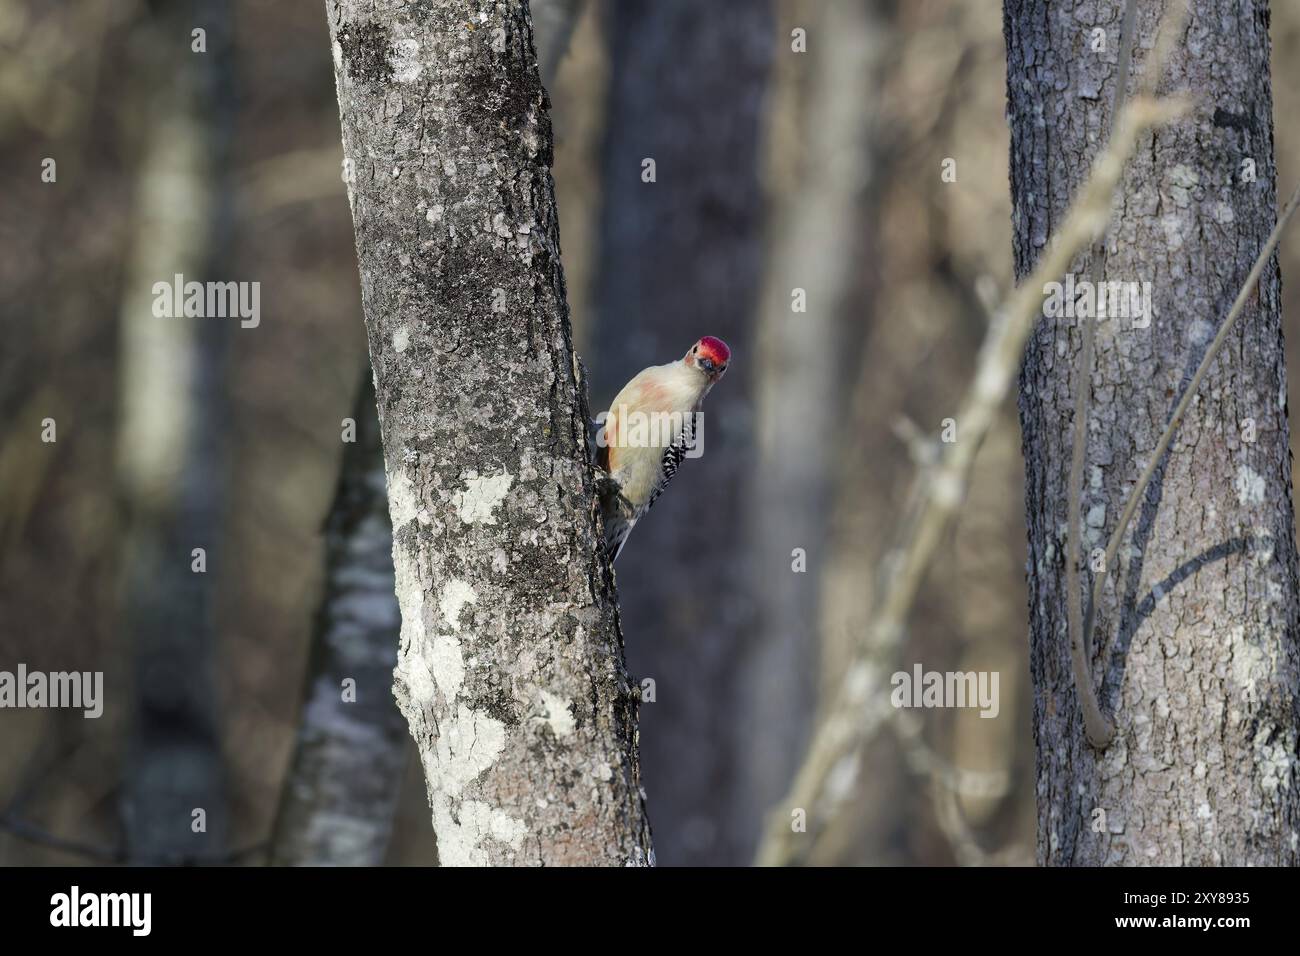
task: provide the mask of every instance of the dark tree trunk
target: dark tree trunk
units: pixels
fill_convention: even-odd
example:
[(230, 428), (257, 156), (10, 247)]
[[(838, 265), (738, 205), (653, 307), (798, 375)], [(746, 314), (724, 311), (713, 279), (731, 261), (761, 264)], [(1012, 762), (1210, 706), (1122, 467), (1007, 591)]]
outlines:
[[(137, 220), (121, 317), (120, 422), (118, 441), (118, 480), (125, 511), (121, 591), (123, 636), (132, 653), (136, 701), (122, 803), (128, 859), (139, 862), (187, 862), (220, 859), (227, 838), (228, 822), (214, 666), (216, 647), (213, 592), (220, 569), (225, 356), (238, 318), (154, 316), (152, 308), (152, 283), (183, 273), (186, 281), (226, 280), (233, 202), (228, 170), (233, 104), (229, 11), (224, 4), (202, 1), (162, 9), (151, 27), (149, 132), (138, 177)], [(207, 53), (190, 52), (190, 26), (203, 22)], [(203, 571), (195, 570), (194, 549), (203, 548)]]
[[(601, 233), (594, 399), (600, 408), (641, 368), (679, 358), (701, 334), (718, 335), (732, 345), (738, 368), (711, 396), (705, 414), (704, 456), (684, 464), (669, 490), (637, 528), (617, 566), (634, 675), (655, 680), (655, 701), (643, 707), (645, 763), (651, 798), (660, 822), (658, 848), (663, 861), (675, 864), (744, 863), (754, 832), (738, 837), (730, 795), (743, 730), (734, 718), (735, 681), (753, 608), (746, 597), (747, 520), (742, 493), (754, 459), (750, 441), (751, 379), (756, 362), (753, 318), (763, 259), (763, 202), (758, 178), (762, 108), (772, 52), (774, 23), (763, 0), (727, 0), (706, 5), (680, 0), (629, 0), (608, 7), (612, 67), (604, 177), (606, 192)], [(655, 183), (643, 182), (643, 160), (655, 161)]]
[[(1105, 591), (1094, 647), (1118, 632), (1117, 651), (1107, 663), (1103, 707), (1117, 719), (1118, 737), (1103, 753), (1086, 743), (1070, 660), (1066, 623), (1065, 561), (1089, 558), (1064, 552), (1075, 360), (1080, 340), (1076, 320), (1043, 318), (1029, 343), (1021, 377), (1020, 407), (1027, 475), (1030, 575), (1031, 670), (1035, 688), (1039, 860), (1048, 864), (1294, 865), (1300, 858), (1294, 835), (1300, 827), (1300, 782), (1296, 778), (1298, 658), (1296, 552), (1292, 512), (1278, 272), (1274, 263), (1199, 392), (1154, 479)], [(1177, 39), (1164, 86), (1186, 89), (1198, 99), (1193, 114), (1140, 143), (1117, 201), (1105, 267), (1106, 280), (1150, 282), (1154, 317), (1144, 330), (1125, 318), (1098, 321), (1084, 489), (1085, 552), (1102, 546), (1167, 420), (1276, 219), (1267, 5), (1194, 0), (1187, 28)], [(1005, 5), (1016, 263), (1020, 277), (1029, 272), (1106, 135), (1115, 73), (1121, 4), (1008, 0)], [(1163, 4), (1140, 4), (1133, 82), (1139, 82)], [(1107, 53), (1092, 53), (1092, 27), (1108, 30)], [(1258, 181), (1242, 181), (1245, 159), (1254, 160)]]
[(333, 865), (378, 866), (384, 862), (406, 762), (407, 729), (391, 693), (392, 672), (397, 660), (400, 613), (396, 597), (383, 455), (371, 373), (367, 367), (354, 409), (355, 440), (345, 446), (338, 485), (326, 526), (326, 576), (307, 673), (295, 749), (285, 781), (272, 846), (272, 862), (279, 865)]

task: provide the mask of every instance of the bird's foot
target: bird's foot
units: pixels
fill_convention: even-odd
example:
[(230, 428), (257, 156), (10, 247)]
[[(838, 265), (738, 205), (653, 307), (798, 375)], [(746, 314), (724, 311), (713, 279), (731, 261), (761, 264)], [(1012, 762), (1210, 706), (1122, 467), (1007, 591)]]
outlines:
[(595, 483), (598, 494), (602, 497), (613, 497), (620, 501), (628, 509), (629, 513), (633, 510), (631, 502), (623, 493), (618, 481), (597, 468), (598, 476)]

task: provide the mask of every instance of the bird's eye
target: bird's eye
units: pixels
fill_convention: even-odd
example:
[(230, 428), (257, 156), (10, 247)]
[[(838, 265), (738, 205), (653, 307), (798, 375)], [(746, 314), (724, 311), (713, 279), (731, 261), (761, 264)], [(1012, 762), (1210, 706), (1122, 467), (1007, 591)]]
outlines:
[(698, 345), (694, 346), (692, 350), (692, 354), (694, 354), (698, 352)]

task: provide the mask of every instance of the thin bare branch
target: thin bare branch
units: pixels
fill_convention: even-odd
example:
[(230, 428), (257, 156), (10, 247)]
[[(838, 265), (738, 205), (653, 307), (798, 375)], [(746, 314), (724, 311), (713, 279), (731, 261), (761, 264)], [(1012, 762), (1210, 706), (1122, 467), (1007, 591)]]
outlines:
[[(1069, 631), (1072, 668), (1077, 692), (1084, 701), (1085, 731), (1093, 746), (1104, 747), (1114, 738), (1114, 725), (1101, 709), (1089, 666), (1091, 633), (1083, 625), (1082, 594), (1080, 575), (1082, 528), (1082, 484), (1087, 442), (1095, 330), (1095, 318), (1081, 314), (1079, 321), (1082, 337), (1081, 347), (1076, 357), (1074, 405), (1074, 428), (1068, 489), (1066, 557), (1067, 626)], [(1124, 102), (1134, 39), (1137, 1), (1127, 0), (1122, 27), (1115, 88), (1113, 92), (1111, 119), (1112, 125)], [(1091, 252), (1090, 278), (1095, 286), (1103, 279), (1106, 259), (1105, 232), (1094, 241)]]

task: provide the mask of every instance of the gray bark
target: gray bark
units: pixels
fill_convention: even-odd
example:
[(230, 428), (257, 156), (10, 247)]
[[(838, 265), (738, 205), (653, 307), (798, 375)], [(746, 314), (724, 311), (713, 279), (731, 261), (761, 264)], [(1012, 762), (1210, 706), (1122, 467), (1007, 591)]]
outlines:
[[(1108, 661), (1103, 706), (1117, 718), (1118, 739), (1102, 754), (1087, 746), (1070, 666), (1064, 594), (1064, 549), (1074, 363), (1080, 331), (1074, 319), (1042, 319), (1027, 349), (1021, 376), (1020, 408), (1027, 479), (1032, 677), (1035, 687), (1039, 860), (1049, 864), (1293, 865), (1299, 861), (1300, 783), (1296, 778), (1298, 655), (1297, 584), (1278, 273), (1274, 263), (1199, 392), (1153, 481), (1101, 604), (1095, 649), (1117, 632), (1116, 651)], [(1170, 413), (1275, 221), (1276, 207), (1267, 5), (1194, 0), (1187, 29), (1178, 39), (1166, 77), (1199, 98), (1191, 117), (1140, 142), (1117, 201), (1104, 278), (1150, 282), (1155, 316), (1146, 330), (1123, 318), (1099, 321), (1082, 510), (1087, 517), (1086, 549), (1101, 547)], [(1108, 129), (1121, 4), (1008, 0), (1005, 5), (1016, 268), (1023, 277), (1038, 256)], [(1161, 4), (1140, 3), (1134, 73), (1140, 82)], [(1088, 41), (1093, 25), (1109, 29), (1108, 53), (1094, 54)], [(1255, 161), (1259, 181), (1242, 182), (1241, 162)], [(1255, 442), (1242, 438), (1246, 418), (1256, 427)]]
[[(400, 618), (394, 582), (391, 523), (388, 515), (383, 452), (371, 369), (367, 366), (353, 414), (355, 441), (346, 448), (326, 530), (326, 585), (317, 620), (294, 753), (285, 781), (272, 847), (272, 862), (281, 865), (382, 865), (387, 857), (404, 775), (408, 742), (405, 722), (388, 687), (396, 660)], [(569, 41), (581, 0), (544, 0), (532, 3), (539, 62), (545, 84), (552, 81)], [(340, 687), (345, 678), (354, 681), (355, 699), (345, 701)]]
[(328, 11), (366, 319), (385, 453), (401, 631), (394, 690), (421, 754), (441, 862), (448, 864), (643, 864), (654, 861), (640, 787), (636, 740), (637, 705), (627, 683), (612, 580), (601, 554), (588, 445), (585, 388), (571, 345), (551, 175), (552, 138), (545, 91), (540, 84), (527, 6), (519, 0), (497, 0), (468, 16), (459, 0), (435, 0), (411, 6), (398, 0), (328, 0)]
[[(406, 762), (407, 728), (390, 690), (400, 627), (400, 613), (396, 596), (383, 455), (371, 373), (368, 367), (354, 409), (355, 440), (345, 446), (338, 485), (326, 526), (326, 571), (323, 600), (318, 611), (293, 759), (286, 778), (272, 845), (272, 862), (279, 865), (336, 865), (377, 866), (384, 862)], [(344, 680), (352, 680), (350, 700), (344, 697)]]
[[(227, 167), (232, 108), (228, 10), (219, 2), (169, 7), (148, 30), (149, 131), (138, 179), (137, 220), (120, 323), (120, 424), (118, 438), (118, 480), (126, 512), (122, 564), (122, 630), (135, 664), (135, 712), (122, 805), (129, 860), (143, 862), (184, 862), (219, 859), (226, 838), (227, 813), (213, 662), (215, 643), (212, 591), (219, 567), (224, 359), (236, 318), (159, 318), (152, 314), (152, 284), (182, 273), (187, 281), (221, 280), (230, 237), (232, 202)], [(207, 33), (207, 54), (190, 53), (189, 27), (200, 14)], [(192, 550), (205, 549), (207, 572), (192, 571)], [(204, 811), (206, 829), (195, 832), (197, 808)]]
[[(618, 564), (624, 621), (629, 629), (629, 656), (635, 676), (655, 680), (656, 700), (643, 709), (643, 757), (659, 827), (658, 851), (663, 862), (676, 865), (745, 862), (755, 833), (740, 834), (730, 794), (743, 729), (735, 719), (735, 678), (752, 618), (745, 565), (749, 533), (742, 493), (752, 468), (750, 388), (754, 358), (752, 324), (762, 265), (763, 205), (757, 170), (761, 149), (761, 112), (772, 53), (773, 23), (767, 2), (730, 0), (703, 5), (681, 0), (638, 0), (609, 7), (611, 59), (597, 307), (595, 396), (607, 404), (625, 382), (644, 367), (679, 358), (701, 334), (718, 335), (731, 345), (738, 366), (711, 395), (705, 412), (706, 442), (703, 457), (685, 463), (652, 513), (639, 523)], [(656, 183), (642, 182), (642, 160), (656, 161)]]

